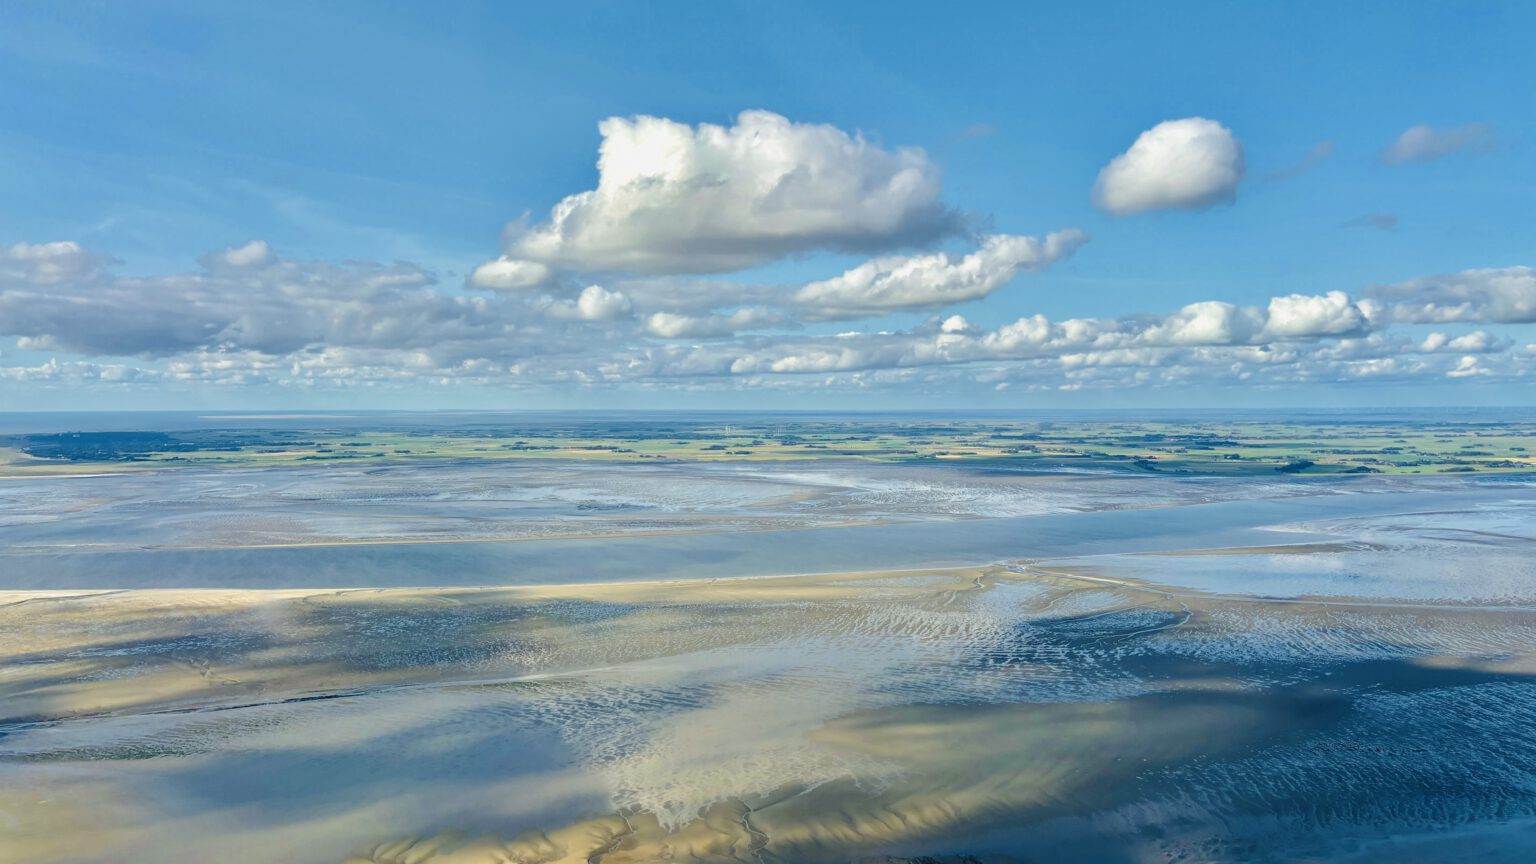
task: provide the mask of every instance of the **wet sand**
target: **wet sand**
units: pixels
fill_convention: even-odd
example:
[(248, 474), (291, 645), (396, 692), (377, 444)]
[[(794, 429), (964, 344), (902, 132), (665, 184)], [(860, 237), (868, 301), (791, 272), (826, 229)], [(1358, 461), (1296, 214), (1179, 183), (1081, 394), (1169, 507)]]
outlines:
[(1494, 861), (1536, 858), (1536, 540), (1536, 486), (1519, 480), (1350, 478), (1327, 484), (1085, 476), (1023, 477), (946, 469), (824, 464), (795, 467), (573, 468), (566, 466), (260, 470), (6, 482), (0, 487), (0, 863), (181, 861), (482, 864), (517, 862), (1081, 862), (1430, 861), (1462, 848)]
[[(1489, 855), (1531, 851), (1532, 833), (1505, 829), (1511, 819), (1535, 816), (1536, 613), (1368, 596), (1270, 599), (1112, 576), (1119, 559), (1097, 560), (1098, 577), (1071, 561), (764, 578), (447, 589), (12, 591), (0, 597), (0, 861), (548, 862), (747, 861), (845, 862), (968, 854), (981, 861), (1189, 861), (1395, 860), (1399, 852), (1439, 848), (1423, 834), (1453, 825)], [(1395, 552), (1376, 550), (1380, 568), (1396, 567)], [(1167, 576), (1183, 559), (1157, 556)]]

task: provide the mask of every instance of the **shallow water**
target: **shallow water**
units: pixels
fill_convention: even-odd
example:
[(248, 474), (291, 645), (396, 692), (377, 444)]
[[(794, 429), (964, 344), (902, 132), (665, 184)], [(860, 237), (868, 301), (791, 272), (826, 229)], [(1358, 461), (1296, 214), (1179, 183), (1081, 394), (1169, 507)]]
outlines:
[(2, 588), (339, 587), (506, 585), (655, 579), (690, 579), (973, 565), (1007, 560), (1289, 543), (1308, 539), (1308, 533), (1276, 534), (1265, 529), (1305, 520), (1368, 518), (1400, 513), (1525, 506), (1536, 500), (1536, 487), (1519, 484), (1432, 483), (1421, 481), (1396, 486), (1379, 480), (1367, 486), (1338, 485), (1310, 488), (1305, 496), (1247, 498), (1177, 506), (1056, 513), (1011, 518), (950, 520), (778, 531), (740, 531), (730, 521), (722, 526), (701, 525), (694, 533), (562, 539), (533, 542), (403, 542), (286, 547), (113, 550), (14, 547), (0, 577)]
[[(1526, 527), (1536, 493), (1525, 483), (1364, 479), (1144, 509), (1098, 509), (990, 519), (944, 517), (865, 527), (501, 542), (7, 554), (0, 563), (0, 668), (0, 861), (628, 862), (665, 860), (838, 862), (968, 854), (984, 861), (1433, 861), (1446, 836), (1492, 860), (1526, 860), (1536, 842), (1536, 680), (1536, 544)], [(911, 474), (865, 482), (865, 487), (912, 490)]]
[(1049, 474), (967, 470), (937, 465), (886, 465), (828, 460), (808, 466), (792, 462), (627, 464), (529, 460), (513, 462), (466, 461), (449, 463), (275, 467), (261, 469), (199, 468), (80, 477), (37, 477), (0, 479), (0, 526), (8, 540), (0, 553), (20, 553), (427, 541), (570, 538), (583, 536), (786, 529), (894, 521), (920, 522), (1194, 504), (1208, 501), (1330, 494), (1337, 489), (1370, 489), (1368, 482), (1326, 484), (1245, 479), (1218, 482), (1106, 473)]

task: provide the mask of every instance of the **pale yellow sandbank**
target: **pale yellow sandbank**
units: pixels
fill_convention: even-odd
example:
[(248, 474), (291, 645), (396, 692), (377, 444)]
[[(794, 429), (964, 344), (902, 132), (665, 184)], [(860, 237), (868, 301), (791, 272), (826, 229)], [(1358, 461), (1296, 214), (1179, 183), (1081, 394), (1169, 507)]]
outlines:
[[(303, 589), (155, 589), (116, 591), (0, 591), (0, 684), (6, 718), (61, 717), (214, 705), (245, 698), (372, 686), (456, 681), (483, 671), (510, 676), (555, 675), (748, 640), (763, 635), (757, 626), (735, 631), (692, 619), (715, 609), (739, 617), (752, 607), (864, 600), (900, 605), (941, 603), (989, 578), (1009, 575), (997, 567), (900, 573), (853, 573), (698, 581), (670, 581), (479, 588)], [(564, 615), (583, 603), (622, 607), (626, 614), (620, 627)], [(444, 664), (431, 654), (448, 642), (468, 661)]]
[[(1315, 686), (1272, 685), (1296, 658), (1328, 658), (1355, 644), (1401, 648), (1405, 659), (1371, 667), (1384, 681), (1455, 680), (1457, 675), (1527, 675), (1536, 652), (1528, 620), (1467, 610), (1253, 602), (1069, 572), (1000, 567), (723, 580), (465, 589), (27, 592), (0, 596), (0, 861), (485, 862), (848, 861), (1002, 829), (1019, 830), (1128, 804), (1149, 772), (1283, 745), (1342, 721), (1345, 671)], [(1242, 653), (1271, 650), (1274, 662)]]

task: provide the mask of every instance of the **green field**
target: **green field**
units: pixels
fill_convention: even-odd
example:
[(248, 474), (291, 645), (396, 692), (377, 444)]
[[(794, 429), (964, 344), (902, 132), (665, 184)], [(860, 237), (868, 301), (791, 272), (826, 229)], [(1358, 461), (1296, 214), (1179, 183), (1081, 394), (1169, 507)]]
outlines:
[(1000, 462), (1016, 468), (1106, 468), (1131, 472), (1215, 475), (1384, 473), (1415, 474), (1518, 472), (1536, 468), (1536, 424), (1505, 422), (1377, 423), (1354, 421), (1292, 423), (1239, 421), (1213, 423), (879, 419), (758, 420), (743, 423), (641, 421), (549, 423), (443, 430), (356, 428), (212, 429), (183, 432), (98, 432), (16, 436), (0, 441), (0, 473), (11, 476), (203, 466), (247, 467), (336, 463), (540, 459), (636, 462), (648, 460), (729, 461), (855, 459), (901, 462), (955, 460)]

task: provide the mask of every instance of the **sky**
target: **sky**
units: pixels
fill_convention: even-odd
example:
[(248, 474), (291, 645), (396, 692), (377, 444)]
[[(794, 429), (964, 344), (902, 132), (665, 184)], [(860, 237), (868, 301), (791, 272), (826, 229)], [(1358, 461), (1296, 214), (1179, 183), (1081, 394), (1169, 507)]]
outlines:
[(7, 1), (0, 31), (0, 410), (276, 408), (903, 408), (1326, 407), (1536, 404), (1536, 5), (1527, 2), (926, 4), (904, 3), (130, 3)]

